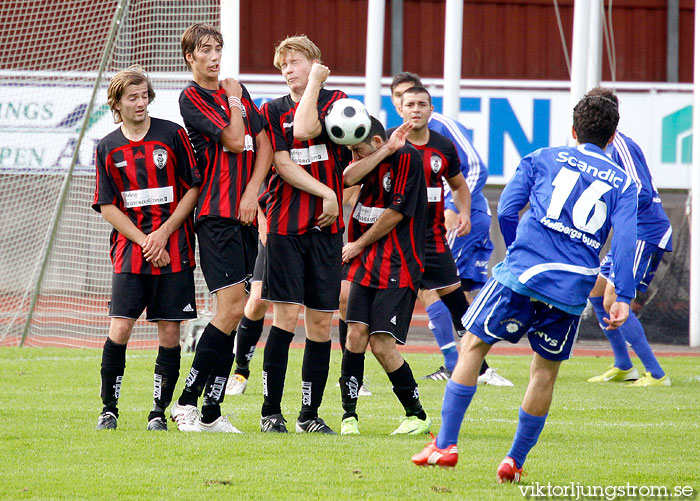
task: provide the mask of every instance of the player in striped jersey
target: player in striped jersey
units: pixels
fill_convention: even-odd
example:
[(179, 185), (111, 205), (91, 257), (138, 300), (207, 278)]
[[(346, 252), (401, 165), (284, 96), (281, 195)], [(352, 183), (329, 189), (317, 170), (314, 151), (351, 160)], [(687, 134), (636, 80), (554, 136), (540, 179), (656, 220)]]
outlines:
[[(205, 328), (197, 344), (195, 356), (181, 396), (171, 410), (171, 416), (181, 431), (199, 431), (237, 433), (237, 429), (221, 413), (220, 405), (224, 399), (226, 386), (234, 360), (233, 350), (237, 326), (243, 315), (245, 300), (245, 281), (252, 273), (257, 251), (257, 197), (260, 186), (270, 166), (272, 154), (263, 118), (244, 86), (233, 78), (219, 79), (223, 40), (221, 33), (211, 25), (195, 24), (185, 30), (181, 38), (182, 55), (194, 78), (182, 92), (179, 99), (180, 111), (195, 149), (198, 167), (203, 179), (196, 215), (196, 226), (202, 271), (211, 294), (216, 294), (216, 313)], [(201, 412), (197, 407), (198, 399), (204, 393)]]
[(96, 152), (96, 189), (92, 207), (112, 225), (110, 254), (113, 265), (112, 296), (109, 304), (110, 328), (103, 350), (101, 369), (101, 393), (103, 408), (96, 429), (113, 429), (117, 427), (118, 403), (125, 366), (126, 349), (135, 321), (146, 308), (148, 321), (157, 322), (159, 346), (154, 375), (154, 406), (148, 417), (147, 430), (168, 430), (164, 411), (170, 403), (179, 374), (180, 360), (180, 321), (196, 318), (196, 308), (193, 270), (195, 266), (193, 221), (190, 216), (196, 203), (201, 180), (196, 167), (194, 152), (184, 129), (175, 123), (149, 117), (147, 107), (155, 96), (150, 80), (141, 67), (135, 65), (117, 73), (111, 80), (108, 89), (108, 102), (116, 121), (122, 125), (99, 141)]
[[(428, 129), (451, 139), (459, 157), (458, 163), (470, 193), (470, 232), (465, 235), (457, 236), (458, 212), (449, 183), (444, 183), (444, 220), (438, 224), (447, 230), (447, 239), (459, 276), (461, 288), (453, 290), (444, 287), (439, 294), (434, 291), (424, 291), (421, 298), (429, 316), (431, 329), (444, 356), (444, 364), (424, 378), (439, 380), (447, 380), (457, 361), (457, 349), (450, 321), (461, 338), (464, 332), (461, 322), (461, 318), (468, 305), (487, 278), (488, 262), (493, 246), (490, 240), (490, 214), (487, 201), (481, 190), (489, 174), (467, 137), (459, 131), (465, 130), (461, 124), (433, 111), (427, 124)], [(391, 86), (392, 101), (397, 111), (401, 116), (401, 100), (404, 93), (413, 86), (422, 87), (418, 74), (403, 72), (394, 76)], [(500, 386), (513, 386), (510, 381), (501, 376), (484, 361), (480, 370), (479, 383)], [(429, 267), (428, 276), (432, 273)]]
[(395, 131), (387, 143), (384, 127), (373, 116), (370, 132), (363, 142), (349, 147), (355, 161), (344, 170), (345, 185), (362, 184), (352, 215), (348, 243), (342, 248), (346, 279), (351, 282), (347, 303), (346, 319), (348, 330), (339, 381), (344, 412), (340, 434), (359, 434), (356, 409), (359, 390), (363, 383), (365, 351), (369, 345), (391, 381), (394, 392), (404, 408), (406, 414), (400, 425), (392, 434), (419, 434), (428, 432), (431, 422), (420, 404), (417, 385), (409, 365), (401, 356), (396, 347), (397, 342), (404, 345), (423, 270), (426, 224), (427, 193), (421, 154), (405, 140), (413, 124), (405, 123)]
[(306, 341), (302, 370), (302, 407), (295, 426), (297, 432), (334, 433), (318, 415), (329, 370), (331, 344), (330, 335), (332, 314), (338, 308), (342, 268), (341, 259), (343, 222), (338, 217), (343, 189), (341, 172), (350, 159), (349, 150), (333, 143), (325, 131), (324, 120), (330, 104), (347, 96), (342, 92), (322, 88), (330, 72), (321, 62), (321, 51), (304, 35), (286, 38), (275, 49), (274, 64), (280, 71), (290, 90), (289, 95), (264, 103), (263, 112), (270, 125), (270, 137), (274, 153), (274, 169), (269, 185), (270, 195), (267, 206), (268, 229), (262, 298), (273, 303), (273, 324), (265, 346), (263, 365), (263, 387), (264, 401), (261, 412), (261, 429), (265, 432), (286, 432), (285, 420), (280, 411), (290, 345), (301, 309), (304, 304)]
[[(494, 343), (504, 340), (515, 343), (526, 333), (534, 353), (530, 369), (530, 380), (519, 413), (517, 429), (511, 449), (497, 469), (498, 482), (519, 482), (527, 455), (537, 442), (545, 423), (561, 361), (569, 358), (575, 341), (581, 314), (600, 267), (599, 253), (611, 230), (617, 298), (605, 320), (612, 329), (618, 328), (628, 317), (629, 303), (635, 292), (632, 264), (636, 231), (636, 186), (629, 176), (604, 153), (604, 148), (612, 142), (619, 118), (617, 107), (610, 99), (586, 96), (574, 108), (572, 134), (578, 145), (539, 149), (523, 158), (501, 196), (498, 211), (499, 222), (508, 248), (504, 261), (493, 269), (492, 275), (473, 302), (463, 320), (467, 333), (463, 339), (458, 363), (446, 388), (442, 410), (442, 426), (436, 439), (412, 459), (416, 465), (454, 466), (458, 461), (457, 440), (464, 415), (475, 393), (479, 365)], [(518, 224), (519, 211), (529, 203), (530, 207)]]
[[(608, 149), (608, 153), (636, 183), (638, 195), (637, 226), (637, 242), (634, 260), (634, 268), (636, 288), (641, 292), (646, 291), (665, 252), (672, 251), (672, 230), (669, 219), (665, 213), (641, 148), (631, 139), (618, 131), (613, 142)], [(604, 330), (611, 344), (615, 358), (614, 365), (601, 375), (590, 378), (588, 382), (608, 382), (638, 380), (631, 386), (671, 386), (671, 380), (664, 372), (650, 347), (641, 324), (634, 312), (630, 310), (630, 319), (616, 330)], [(615, 277), (612, 271), (612, 254), (608, 253), (601, 264), (601, 273), (589, 298), (601, 326), (609, 308), (615, 298)], [(630, 345), (643, 363), (646, 372), (640, 378), (630, 359), (626, 343)], [(587, 95), (605, 97), (612, 100), (619, 106), (617, 96), (609, 89), (597, 87), (589, 91)]]

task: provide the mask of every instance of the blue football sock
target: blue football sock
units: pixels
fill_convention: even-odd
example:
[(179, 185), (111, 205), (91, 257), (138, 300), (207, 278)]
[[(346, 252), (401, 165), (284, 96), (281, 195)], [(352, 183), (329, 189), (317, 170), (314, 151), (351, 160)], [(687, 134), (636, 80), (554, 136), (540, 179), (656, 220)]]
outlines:
[(597, 297), (590, 297), (589, 301), (592, 305), (598, 319), (598, 322), (610, 342), (615, 359), (614, 366), (622, 370), (630, 370), (633, 366), (630, 358), (625, 340), (619, 329), (611, 330), (605, 330), (607, 325), (603, 320), (604, 317), (608, 317), (603, 305), (603, 296)]
[(458, 436), (465, 413), (476, 391), (476, 386), (467, 386), (457, 383), (452, 380), (448, 380), (443, 400), (441, 413), (442, 423), (438, 434), (436, 443), (437, 447), (444, 449), (450, 445), (457, 444)]
[(631, 346), (642, 362), (646, 370), (651, 373), (654, 378), (658, 379), (664, 376), (665, 374), (652, 351), (650, 346), (646, 338), (643, 327), (635, 314), (630, 310), (628, 319), (624, 324), (617, 329)]
[(521, 407), (519, 410), (519, 417), (518, 424), (512, 446), (508, 454), (509, 457), (513, 458), (518, 468), (522, 468), (528, 454), (537, 442), (546, 420), (547, 416), (534, 416), (527, 413)]
[(454, 370), (458, 359), (458, 353), (453, 332), (451, 315), (446, 305), (441, 301), (437, 301), (426, 308), (430, 322), (429, 326), (444, 357), (445, 361), (445, 367), (450, 371)]

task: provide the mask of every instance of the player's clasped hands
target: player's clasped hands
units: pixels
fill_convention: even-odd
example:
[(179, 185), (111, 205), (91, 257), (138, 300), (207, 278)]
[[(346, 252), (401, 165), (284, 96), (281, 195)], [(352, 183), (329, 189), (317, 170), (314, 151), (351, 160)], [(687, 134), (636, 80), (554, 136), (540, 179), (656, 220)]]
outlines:
[(169, 236), (165, 230), (162, 227), (147, 235), (141, 246), (144, 258), (155, 267), (160, 267), (167, 266), (170, 262), (169, 254), (165, 248)]

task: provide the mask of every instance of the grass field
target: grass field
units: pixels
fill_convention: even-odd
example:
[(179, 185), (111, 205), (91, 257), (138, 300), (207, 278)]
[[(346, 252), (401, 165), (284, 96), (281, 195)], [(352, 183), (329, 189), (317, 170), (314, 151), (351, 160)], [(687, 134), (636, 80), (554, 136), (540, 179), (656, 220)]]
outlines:
[[(253, 379), (245, 395), (226, 398), (222, 408), (244, 435), (182, 434), (172, 425), (169, 433), (146, 432), (146, 416), (152, 401), (152, 374), (155, 351), (129, 351), (122, 393), (118, 431), (100, 432), (93, 430), (101, 407), (99, 396), (100, 350), (1, 348), (0, 357), (0, 497), (4, 499), (367, 499), (523, 499), (519, 486), (496, 484), (495, 469), (509, 448), (516, 425), (518, 406), (526, 386), (529, 356), (491, 356), (490, 363), (515, 383), (515, 388), (480, 387), (466, 416), (460, 437), (460, 461), (455, 469), (417, 468), (409, 460), (429, 440), (423, 436), (389, 436), (403, 414), (386, 377), (370, 354), (366, 366), (373, 396), (360, 398), (359, 408), (361, 436), (270, 435), (259, 433), (259, 411), (262, 398), (259, 373), (261, 352), (253, 362)], [(610, 358), (576, 358), (563, 364), (549, 417), (539, 443), (528, 457), (524, 486), (612, 486), (665, 486), (672, 495), (676, 486), (692, 486), (694, 499), (700, 491), (700, 359), (694, 356), (660, 359), (673, 381), (671, 388), (628, 388), (619, 384), (591, 385), (582, 381), (608, 367)], [(338, 431), (341, 413), (339, 390), (335, 387), (340, 365), (340, 351), (333, 351), (329, 382), (321, 416)], [(301, 349), (292, 351), (283, 410), (292, 427), (299, 407)], [(438, 431), (444, 382), (420, 381), (421, 400)], [(405, 354), (417, 376), (433, 371), (441, 360), (438, 354)], [(177, 397), (193, 356), (185, 354)]]

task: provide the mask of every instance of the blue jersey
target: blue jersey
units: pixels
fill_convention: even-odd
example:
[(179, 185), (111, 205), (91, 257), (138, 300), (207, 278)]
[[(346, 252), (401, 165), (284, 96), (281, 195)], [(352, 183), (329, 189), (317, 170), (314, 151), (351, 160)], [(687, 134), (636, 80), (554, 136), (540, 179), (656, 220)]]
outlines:
[[(631, 178), (599, 148), (591, 143), (575, 147), (556, 147), (539, 149), (522, 159), (513, 177), (502, 192), (498, 207), (498, 217), (507, 247), (506, 259), (492, 272), (495, 279), (519, 293), (540, 299), (570, 313), (581, 314), (600, 269), (600, 251), (613, 228), (612, 250), (616, 280), (615, 286), (619, 301), (628, 302), (635, 296), (635, 285), (632, 267), (635, 253), (637, 197), (636, 187)], [(530, 208), (518, 224), (518, 212), (529, 202)]]
[[(439, 113), (433, 113), (428, 124), (429, 129), (439, 133), (451, 139), (457, 150), (460, 161), (460, 169), (465, 179), (471, 195), (471, 210), (484, 212), (490, 215), (488, 202), (482, 191), (488, 177), (488, 170), (468, 138), (468, 131), (464, 125)], [(445, 208), (458, 212), (455, 207), (449, 186), (445, 182)]]
[(608, 147), (607, 152), (615, 162), (619, 164), (637, 185), (638, 200), (637, 223), (637, 239), (653, 244), (669, 253), (672, 249), (672, 230), (670, 222), (662, 206), (659, 194), (655, 186), (648, 166), (641, 148), (631, 139), (618, 131), (615, 136), (613, 143)]

